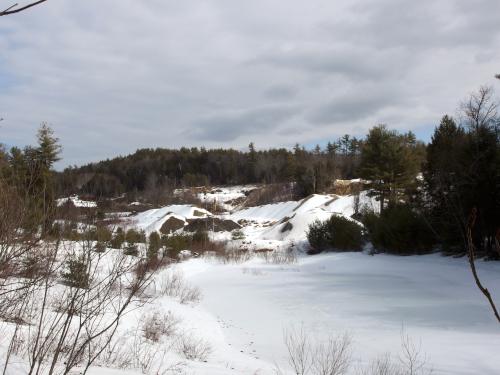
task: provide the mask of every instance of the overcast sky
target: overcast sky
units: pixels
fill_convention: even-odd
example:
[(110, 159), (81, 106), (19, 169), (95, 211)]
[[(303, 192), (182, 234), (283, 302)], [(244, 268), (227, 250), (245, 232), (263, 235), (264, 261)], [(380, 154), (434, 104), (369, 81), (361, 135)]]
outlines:
[[(492, 77), (500, 71), (500, 0), (417, 1), (413, 0), (205, 0), (51, 0), (21, 14), (0, 18), (0, 118), (0, 142), (11, 146), (33, 143), (35, 130), (43, 120), (51, 124), (64, 147), (62, 166), (82, 163), (133, 152), (138, 148), (194, 146), (244, 148), (253, 140), (258, 148), (323, 143), (345, 133), (362, 136), (370, 126), (383, 123), (400, 130), (412, 129), (420, 138), (427, 139), (443, 114), (455, 114), (458, 102), (482, 84), (492, 85), (500, 93), (500, 81)], [(4, 9), (13, 1), (0, 0)]]

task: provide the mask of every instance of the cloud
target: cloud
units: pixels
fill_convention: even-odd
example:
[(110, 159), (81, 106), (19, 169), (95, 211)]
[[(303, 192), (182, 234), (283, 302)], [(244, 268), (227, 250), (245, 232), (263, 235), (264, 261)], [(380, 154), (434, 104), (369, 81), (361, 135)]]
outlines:
[(37, 126), (43, 121), (51, 123), (64, 146), (62, 166), (130, 153), (141, 147), (165, 147), (194, 146), (242, 148), (253, 140), (259, 147), (282, 146), (328, 140), (352, 130), (363, 131), (380, 122), (402, 129), (428, 128), (445, 113), (454, 114), (458, 101), (481, 84), (500, 85), (492, 76), (498, 72), (500, 36), (497, 16), (500, 12), (500, 2), (493, 0), (466, 2), (451, 0), (418, 2), (407, 0), (341, 0), (337, 1), (273, 0), (238, 1), (230, 0), (186, 1), (160, 0), (107, 0), (105, 10), (99, 0), (76, 2), (52, 0), (23, 14), (2, 18), (0, 26), (0, 117), (5, 118), (0, 129), (0, 143), (23, 145), (33, 142)]
[(380, 109), (389, 104), (387, 98), (371, 97), (358, 98), (356, 97), (340, 97), (318, 108), (309, 118), (313, 123), (324, 124), (334, 124), (340, 122), (352, 121), (353, 122), (367, 117), (372, 114), (376, 114)]
[(275, 85), (266, 89), (264, 93), (265, 97), (270, 98), (268, 99), (278, 100), (283, 99), (281, 100), (293, 99), (297, 94), (297, 93), (296, 89), (290, 86), (286, 85)]
[(216, 141), (225, 142), (232, 141), (243, 136), (254, 136), (258, 134), (265, 133), (272, 129), (276, 130), (286, 121), (298, 113), (297, 109), (289, 107), (269, 107), (234, 113), (218, 113), (214, 115), (193, 123), (193, 128), (187, 131), (189, 136), (198, 139), (206, 141)]

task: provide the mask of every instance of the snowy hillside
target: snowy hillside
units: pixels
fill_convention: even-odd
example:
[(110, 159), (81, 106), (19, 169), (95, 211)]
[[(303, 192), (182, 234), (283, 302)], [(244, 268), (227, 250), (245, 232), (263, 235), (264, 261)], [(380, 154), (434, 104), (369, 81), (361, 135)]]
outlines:
[(207, 217), (212, 215), (211, 213), (204, 209), (188, 205), (171, 205), (162, 208), (147, 210), (129, 218), (125, 221), (125, 225), (129, 227), (134, 227), (137, 229), (145, 231), (148, 234), (154, 231), (159, 231), (165, 222), (172, 217), (183, 221), (187, 224), (188, 219)]
[[(252, 207), (236, 209), (230, 213), (215, 216), (206, 210), (191, 205), (173, 205), (140, 213), (127, 219), (126, 224), (149, 233), (153, 231), (158, 231), (171, 216), (183, 221), (187, 224), (188, 220), (203, 217), (218, 217), (235, 221), (243, 224), (243, 230), (248, 240), (263, 240), (287, 242), (302, 243), (306, 240), (306, 233), (309, 225), (316, 220), (326, 220), (333, 214), (340, 215), (350, 219), (354, 212), (355, 195), (344, 196), (315, 194), (298, 201), (291, 201)], [(206, 194), (204, 199), (212, 199), (224, 202), (223, 196), (227, 196), (232, 198), (245, 196), (244, 192), (251, 190), (252, 187), (216, 188), (217, 192)], [(378, 204), (364, 192), (359, 196), (359, 211), (365, 206), (374, 210), (378, 210)]]

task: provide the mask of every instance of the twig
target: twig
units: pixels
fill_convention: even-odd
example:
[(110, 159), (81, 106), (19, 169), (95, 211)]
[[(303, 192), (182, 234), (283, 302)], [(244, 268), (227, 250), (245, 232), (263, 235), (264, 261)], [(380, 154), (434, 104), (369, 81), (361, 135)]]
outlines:
[(33, 2), (24, 6), (17, 8), (19, 4), (17, 3), (14, 4), (2, 11), (0, 11), (0, 16), (10, 15), (13, 14), (18, 13), (25, 10), (47, 1), (48, 0), (40, 0)]

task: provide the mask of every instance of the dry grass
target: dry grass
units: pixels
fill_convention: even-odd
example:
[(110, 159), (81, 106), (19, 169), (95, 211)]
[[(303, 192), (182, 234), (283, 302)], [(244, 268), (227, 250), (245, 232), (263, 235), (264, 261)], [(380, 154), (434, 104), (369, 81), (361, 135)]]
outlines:
[(153, 342), (159, 342), (161, 338), (165, 336), (170, 337), (176, 334), (178, 326), (181, 320), (174, 315), (169, 311), (166, 313), (156, 311), (149, 314), (144, 317), (141, 325), (141, 329), (143, 337)]
[(181, 272), (173, 268), (172, 268), (165, 271), (160, 275), (158, 284), (155, 286), (157, 294), (164, 296), (169, 296), (178, 299), (180, 303), (184, 304), (193, 303), (198, 303), (202, 298), (202, 294), (200, 289), (189, 284), (184, 278)]
[(191, 334), (185, 334), (181, 335), (178, 342), (177, 349), (180, 354), (189, 360), (202, 362), (207, 360), (209, 356), (212, 352), (212, 347), (207, 341), (200, 338), (197, 338)]

